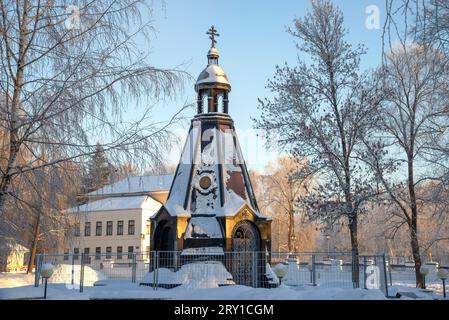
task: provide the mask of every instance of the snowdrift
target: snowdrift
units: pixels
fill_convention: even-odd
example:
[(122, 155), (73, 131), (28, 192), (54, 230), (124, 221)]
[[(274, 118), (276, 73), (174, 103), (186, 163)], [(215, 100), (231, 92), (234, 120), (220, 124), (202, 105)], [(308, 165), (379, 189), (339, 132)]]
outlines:
[[(72, 280), (72, 265), (68, 264), (59, 264), (55, 266), (54, 272), (48, 282), (55, 283), (60, 283), (71, 284)], [(93, 285), (96, 281), (101, 280), (106, 280), (107, 278), (103, 273), (95, 270), (88, 266), (84, 266), (84, 285)], [(80, 275), (81, 265), (73, 265), (73, 280), (74, 284), (79, 284), (80, 280)]]
[(171, 270), (166, 268), (160, 268), (154, 271), (147, 273), (141, 284), (152, 285), (155, 278), (157, 285), (162, 286), (173, 287), (177, 286), (186, 289), (215, 288), (221, 286), (235, 284), (230, 273), (226, 269), (222, 263), (217, 261), (209, 261), (205, 262), (196, 262), (183, 265), (177, 272)]

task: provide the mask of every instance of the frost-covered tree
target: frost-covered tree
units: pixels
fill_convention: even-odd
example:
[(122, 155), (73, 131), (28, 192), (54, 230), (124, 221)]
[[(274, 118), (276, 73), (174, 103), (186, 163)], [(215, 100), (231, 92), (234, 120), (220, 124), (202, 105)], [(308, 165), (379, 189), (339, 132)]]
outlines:
[[(154, 28), (151, 20), (152, 12), (151, 4), (144, 0), (39, 0), (0, 0), (0, 95), (3, 101), (0, 112), (0, 124), (5, 131), (4, 150), (1, 155), (0, 180), (0, 216), (4, 211), (4, 204), (7, 198), (21, 196), (11, 193), (20, 176), (26, 172), (59, 165), (70, 160), (81, 161), (95, 153), (95, 138), (105, 140), (103, 147), (108, 153), (114, 153), (114, 159), (142, 159), (146, 162), (161, 158), (166, 150), (168, 133), (167, 126), (177, 119), (176, 110), (172, 119), (163, 123), (156, 123), (151, 116), (151, 107), (155, 97), (165, 97), (173, 95), (183, 82), (184, 73), (152, 65), (146, 51), (139, 49), (139, 43), (150, 43), (150, 35)], [(32, 156), (24, 163), (18, 163), (20, 150), (27, 150)], [(132, 106), (140, 106), (140, 112), (134, 117), (123, 112)], [(46, 158), (40, 159), (41, 150), (45, 150)]]
[(312, 1), (312, 10), (303, 17), (294, 20), (294, 28), (287, 30), (298, 42), (298, 66), (292, 67), (286, 64), (282, 67), (277, 66), (274, 78), (270, 80), (267, 87), (275, 97), (260, 101), (261, 118), (256, 121), (256, 127), (265, 130), (269, 133), (276, 132), (280, 146), (297, 157), (308, 160), (310, 172), (316, 176), (316, 187), (306, 203), (310, 206), (314, 215), (329, 227), (334, 226), (343, 219), (349, 230), (352, 250), (358, 255), (358, 219), (365, 202), (377, 193), (374, 176), (367, 171), (366, 165), (361, 160), (364, 156), (364, 140), (370, 133), (378, 115), (376, 111), (378, 97), (373, 85), (360, 70), (360, 59), (364, 52), (363, 46), (354, 47), (345, 40), (348, 31), (344, 28), (342, 12), (329, 1)]
[[(379, 157), (377, 152), (372, 151), (372, 166), (382, 184), (383, 189), (388, 196), (385, 200), (390, 202), (395, 208), (391, 208), (391, 213), (399, 219), (400, 225), (406, 226), (409, 232), (410, 245), (415, 265), (417, 287), (423, 287), (423, 277), (419, 271), (421, 266), (421, 258), (418, 221), (425, 203), (431, 204), (432, 198), (423, 194), (419, 197), (418, 188), (432, 181), (440, 182), (440, 188), (447, 188), (446, 172), (449, 162), (445, 149), (449, 138), (449, 105), (447, 101), (447, 93), (449, 62), (441, 52), (426, 44), (403, 44), (397, 43), (386, 56), (386, 63), (378, 74), (381, 79), (384, 97), (380, 111), (382, 115), (378, 124), (378, 134), (388, 147), (390, 152), (387, 156)], [(396, 168), (387, 173), (388, 163)]]
[[(303, 220), (306, 211), (301, 209), (298, 205), (298, 200), (306, 195), (311, 184), (311, 177), (302, 178), (298, 178), (296, 174), (300, 167), (308, 166), (305, 162), (300, 162), (292, 156), (279, 157), (276, 162), (272, 162), (265, 168), (266, 176), (266, 186), (268, 193), (268, 199), (272, 205), (276, 208), (277, 215), (283, 216), (286, 221), (287, 235), (287, 247), (289, 252), (295, 251), (295, 245), (298, 232), (295, 232), (295, 220)], [(300, 234), (303, 230), (299, 230)]]
[(100, 143), (97, 143), (95, 151), (88, 164), (88, 170), (87, 175), (85, 178), (85, 192), (91, 192), (95, 190), (99, 189), (106, 185), (110, 183), (113, 174), (115, 170), (112, 164), (108, 160), (105, 153), (103, 148)]
[(297, 176), (298, 168), (303, 168), (307, 167), (305, 161), (299, 161), (291, 156), (282, 156), (271, 161), (267, 164), (262, 172), (252, 171), (249, 172), (260, 211), (265, 215), (273, 218), (272, 227), (272, 249), (281, 252), (286, 251), (290, 252), (297, 251), (311, 251), (316, 250), (316, 239), (319, 233), (318, 224), (309, 220), (305, 210), (298, 205), (298, 199), (307, 195), (312, 183), (312, 177), (301, 178)]
[[(426, 211), (425, 207), (435, 209), (443, 215), (447, 214), (445, 199), (439, 195), (446, 194), (449, 184), (449, 106), (447, 102), (449, 97), (449, 48), (448, 43), (449, 27), (447, 15), (449, 8), (446, 0), (404, 0), (395, 2), (386, 0), (388, 13), (384, 33), (384, 64), (378, 73), (382, 83), (382, 90), (385, 94), (381, 110), (383, 116), (379, 122), (380, 136), (395, 152), (386, 157), (379, 157), (376, 152), (372, 152), (373, 167), (377, 172), (388, 195), (388, 201), (394, 206), (391, 210), (399, 226), (404, 226), (408, 232), (410, 248), (415, 263), (416, 283), (417, 287), (423, 287), (424, 280), (419, 271), (422, 261), (422, 250), (421, 241), (434, 242), (425, 235), (421, 235), (420, 226)], [(389, 173), (385, 172), (387, 161), (396, 166)], [(434, 234), (437, 241), (446, 239), (439, 232)], [(427, 188), (431, 188), (433, 192), (421, 192)]]

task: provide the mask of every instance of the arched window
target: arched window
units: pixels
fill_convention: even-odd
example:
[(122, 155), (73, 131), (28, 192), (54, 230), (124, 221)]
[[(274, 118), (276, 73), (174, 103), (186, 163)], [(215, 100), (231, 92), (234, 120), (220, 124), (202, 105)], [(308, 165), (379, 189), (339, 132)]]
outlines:
[(203, 93), (202, 98), (202, 111), (204, 114), (204, 110), (208, 110), (208, 95), (207, 93)]
[(221, 93), (217, 95), (218, 103), (217, 101), (218, 105), (218, 106), (217, 110), (221, 110), (221, 112), (224, 112), (224, 100), (223, 93)]

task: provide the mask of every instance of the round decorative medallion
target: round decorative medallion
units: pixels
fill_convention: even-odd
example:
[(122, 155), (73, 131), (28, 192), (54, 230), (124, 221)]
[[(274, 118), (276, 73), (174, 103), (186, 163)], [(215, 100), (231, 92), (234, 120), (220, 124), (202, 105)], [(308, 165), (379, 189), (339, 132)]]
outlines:
[(210, 177), (206, 176), (203, 176), (199, 181), (199, 183), (200, 187), (204, 189), (208, 189), (211, 185), (211, 181)]

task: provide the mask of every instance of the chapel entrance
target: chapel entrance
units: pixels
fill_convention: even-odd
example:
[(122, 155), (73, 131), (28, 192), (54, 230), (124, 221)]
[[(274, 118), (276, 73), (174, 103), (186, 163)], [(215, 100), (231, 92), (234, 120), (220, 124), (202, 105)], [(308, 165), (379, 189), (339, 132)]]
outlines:
[(176, 257), (174, 239), (174, 228), (166, 221), (162, 221), (157, 227), (155, 231), (154, 244), (154, 251), (158, 252), (157, 261), (159, 267), (169, 268), (173, 268), (176, 264)]
[(235, 226), (233, 234), (232, 251), (232, 273), (235, 283), (243, 285), (257, 287), (257, 280), (258, 252), (260, 248), (259, 234), (257, 229), (250, 221), (241, 221)]

